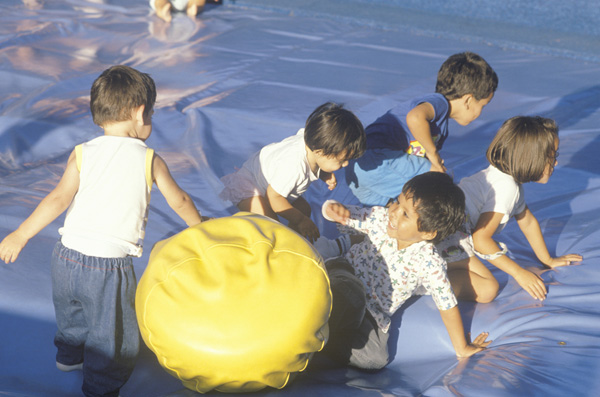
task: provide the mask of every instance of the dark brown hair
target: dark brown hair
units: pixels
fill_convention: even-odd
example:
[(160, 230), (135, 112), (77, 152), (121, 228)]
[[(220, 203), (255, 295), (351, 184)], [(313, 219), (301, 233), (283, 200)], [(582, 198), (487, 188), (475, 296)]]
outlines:
[(442, 94), (449, 100), (460, 98), (468, 94), (472, 94), (476, 100), (481, 100), (487, 98), (496, 91), (498, 84), (498, 79), (497, 75), (490, 65), (480, 55), (470, 52), (465, 52), (451, 55), (442, 65), (438, 73), (436, 87), (436, 92)]
[(328, 156), (337, 156), (345, 154), (345, 160), (360, 158), (366, 149), (366, 135), (362, 123), (351, 111), (344, 109), (342, 105), (331, 102), (327, 102), (314, 110), (308, 118), (305, 125), (304, 139), (307, 146), (311, 151), (321, 150), (323, 155)]
[(128, 66), (122, 65), (116, 65), (105, 70), (94, 82), (91, 88), (90, 99), (90, 107), (94, 123), (100, 126), (116, 122), (130, 120), (132, 116), (132, 110), (144, 104), (144, 117), (151, 115), (156, 99), (156, 89), (154, 81), (148, 74), (140, 72)]
[(555, 142), (558, 138), (558, 127), (554, 120), (537, 116), (516, 116), (505, 121), (496, 134), (487, 151), (487, 160), (495, 167), (501, 171), (512, 176), (518, 184), (541, 180), (547, 165), (554, 167), (556, 155)]
[(437, 232), (435, 237), (431, 242), (436, 243), (444, 239), (452, 234), (464, 223), (465, 215), (465, 196), (462, 190), (456, 185), (448, 174), (430, 171), (416, 176), (409, 180), (403, 187), (402, 191), (407, 198), (411, 198), (415, 204), (417, 215), (418, 213), (418, 230), (421, 232)]

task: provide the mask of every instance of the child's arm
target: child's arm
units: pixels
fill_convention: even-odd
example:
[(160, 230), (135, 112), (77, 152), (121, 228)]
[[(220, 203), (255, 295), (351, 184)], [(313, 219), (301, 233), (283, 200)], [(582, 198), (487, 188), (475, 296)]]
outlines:
[[(530, 271), (524, 269), (506, 255), (502, 255), (497, 258), (488, 260), (490, 263), (512, 276), (518, 284), (534, 298), (540, 300), (545, 299), (546, 293), (546, 288), (542, 279), (537, 275)], [(501, 213), (491, 212), (481, 213), (473, 234), (473, 241), (475, 250), (483, 254), (493, 254), (499, 252), (500, 249), (492, 237), (499, 225), (504, 215)]]
[(329, 190), (334, 190), (337, 185), (337, 180), (335, 174), (331, 172), (326, 172), (321, 170), (320, 173), (319, 178), (324, 181), (327, 185)]
[(520, 228), (523, 233), (524, 234), (537, 257), (543, 264), (550, 268), (569, 265), (573, 262), (579, 262), (583, 259), (581, 255), (573, 254), (569, 254), (555, 258), (550, 256), (540, 228), (539, 223), (530, 210), (526, 207), (524, 211), (516, 216), (515, 217)]
[(307, 239), (312, 242), (316, 240), (320, 235), (319, 230), (312, 220), (290, 204), (286, 197), (284, 197), (278, 193), (269, 185), (267, 189), (266, 195), (270, 205), (274, 212), (279, 215), (288, 220), (291, 227), (296, 230)]
[(72, 201), (79, 187), (79, 172), (77, 168), (76, 161), (75, 151), (73, 151), (68, 160), (66, 168), (58, 184), (40, 203), (29, 217), (13, 232), (3, 239), (0, 245), (0, 259), (6, 263), (14, 262), (28, 241), (45, 227), (53, 221), (66, 210)]
[(492, 341), (485, 341), (490, 333), (484, 332), (478, 335), (472, 343), (468, 342), (465, 334), (462, 320), (458, 306), (454, 306), (453, 308), (446, 310), (440, 310), (441, 316), (450, 338), (458, 358), (464, 358), (469, 357), (478, 352), (486, 348)]
[(423, 102), (409, 111), (406, 117), (407, 125), (415, 139), (422, 145), (425, 150), (425, 155), (431, 163), (431, 171), (445, 172), (446, 168), (443, 164), (443, 160), (438, 152), (435, 144), (431, 135), (431, 131), (429, 123), (435, 116), (435, 112), (433, 106), (427, 102)]
[(168, 204), (188, 226), (194, 226), (202, 221), (201, 216), (195, 205), (189, 195), (179, 187), (171, 175), (169, 170), (165, 162), (159, 155), (155, 154), (153, 159), (152, 170), (154, 181), (160, 191), (166, 199)]

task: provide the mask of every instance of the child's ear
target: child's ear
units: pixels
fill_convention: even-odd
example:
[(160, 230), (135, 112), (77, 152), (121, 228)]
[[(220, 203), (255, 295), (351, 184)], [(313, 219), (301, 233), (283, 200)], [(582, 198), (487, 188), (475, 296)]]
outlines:
[(145, 105), (141, 105), (138, 107), (133, 109), (134, 116), (134, 120), (137, 124), (142, 125), (144, 125), (144, 115)]
[(437, 231), (433, 231), (431, 232), (422, 232), (422, 236), (424, 240), (429, 241), (430, 241), (434, 240), (437, 235)]
[(474, 99), (474, 98), (473, 94), (466, 94), (461, 98), (463, 101), (463, 103), (466, 109), (469, 109), (470, 105), (473, 103)]

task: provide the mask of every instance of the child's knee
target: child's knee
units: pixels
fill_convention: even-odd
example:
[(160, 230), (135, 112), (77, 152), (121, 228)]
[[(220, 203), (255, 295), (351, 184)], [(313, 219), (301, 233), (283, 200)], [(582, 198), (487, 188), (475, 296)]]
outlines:
[(374, 354), (365, 355), (359, 354), (354, 354), (350, 357), (349, 364), (352, 366), (365, 370), (373, 371), (380, 370), (387, 366), (390, 360), (388, 351), (386, 349)]
[(487, 279), (483, 287), (477, 292), (476, 301), (480, 303), (487, 303), (491, 302), (495, 299), (498, 294), (499, 290), (499, 284), (495, 278)]

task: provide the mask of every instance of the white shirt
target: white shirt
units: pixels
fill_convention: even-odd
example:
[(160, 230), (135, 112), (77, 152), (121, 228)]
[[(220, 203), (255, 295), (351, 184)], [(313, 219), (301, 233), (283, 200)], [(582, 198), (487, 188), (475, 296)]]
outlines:
[(467, 221), (471, 229), (474, 229), (481, 214), (487, 212), (494, 212), (504, 214), (500, 224), (495, 233), (499, 233), (506, 225), (510, 218), (520, 213), (525, 210), (526, 206), (524, 199), (524, 194), (522, 186), (515, 181), (513, 177), (502, 172), (490, 164), (488, 168), (468, 177), (464, 178), (460, 181), (459, 186), (465, 194), (466, 204)]
[(236, 204), (243, 200), (257, 195), (266, 196), (266, 192), (269, 185), (280, 195), (293, 202), (307, 190), (311, 183), (319, 179), (319, 171), (313, 173), (308, 162), (306, 147), (304, 140), (304, 129), (300, 129), (297, 134), (289, 137), (279, 142), (269, 144), (251, 156), (236, 173), (225, 175), (221, 180), (225, 187), (219, 195), (221, 199), (230, 201)]
[(151, 171), (153, 152), (142, 140), (127, 137), (101, 136), (81, 145), (81, 154), (76, 147), (78, 165), (81, 164), (79, 188), (67, 212), (64, 227), (58, 230), (62, 237), (61, 242), (67, 247), (89, 256), (102, 257), (110, 257), (141, 256), (147, 212), (152, 184)]

